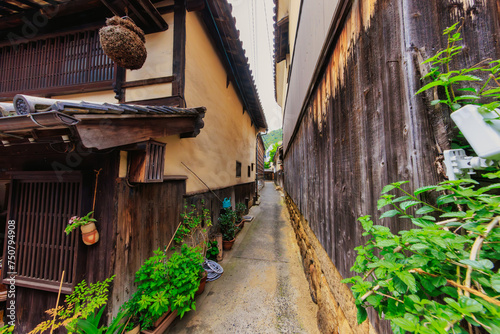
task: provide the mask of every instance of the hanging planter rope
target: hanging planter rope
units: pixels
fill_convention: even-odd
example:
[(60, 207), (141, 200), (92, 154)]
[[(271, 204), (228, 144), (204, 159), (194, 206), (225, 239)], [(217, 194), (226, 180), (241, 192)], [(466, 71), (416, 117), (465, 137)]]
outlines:
[(126, 16), (122, 18), (115, 16), (106, 20), (106, 26), (100, 29), (99, 33), (101, 45), (106, 55), (115, 62), (118, 66), (129, 69), (140, 69), (143, 65), (147, 56), (147, 51), (145, 45), (145, 36), (143, 30), (136, 26), (132, 19)]

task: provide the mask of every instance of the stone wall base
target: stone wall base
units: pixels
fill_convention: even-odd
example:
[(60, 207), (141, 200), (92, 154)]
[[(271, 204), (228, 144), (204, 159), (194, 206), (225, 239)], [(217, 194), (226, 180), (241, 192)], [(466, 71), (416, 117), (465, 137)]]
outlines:
[(302, 257), (304, 270), (308, 281), (312, 297), (314, 301), (318, 306), (318, 327), (322, 333), (334, 333), (347, 334), (354, 333), (359, 334), (364, 333), (373, 334), (377, 333), (369, 321), (367, 320), (361, 324), (357, 325), (357, 311), (352, 293), (346, 284), (341, 283), (342, 277), (321, 245), (315, 235), (291, 198), (286, 194), (286, 202), (290, 217), (291, 222), (294, 229)]

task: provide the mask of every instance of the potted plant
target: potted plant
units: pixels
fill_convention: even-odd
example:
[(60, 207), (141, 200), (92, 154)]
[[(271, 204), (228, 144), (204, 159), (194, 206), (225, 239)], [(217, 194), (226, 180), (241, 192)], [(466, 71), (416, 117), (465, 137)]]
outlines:
[(240, 202), (241, 203), (237, 203), (235, 208), (236, 220), (237, 223), (236, 224), (237, 231), (239, 231), (242, 229), (243, 229), (245, 221), (243, 220), (243, 216), (245, 213), (247, 209), (246, 205), (245, 204)]
[(217, 261), (217, 260), (219, 253), (219, 246), (217, 240), (212, 240), (207, 242), (207, 246), (206, 257), (208, 260)]
[(147, 260), (136, 273), (137, 291), (133, 294), (131, 299), (122, 305), (122, 309), (128, 310), (129, 314), (135, 318), (127, 325), (127, 330), (132, 331), (138, 324), (143, 329), (148, 329), (153, 327), (153, 325), (163, 314), (168, 312), (170, 304), (168, 296), (169, 282), (167, 273), (166, 256), (162, 249), (154, 250), (154, 255)]
[(59, 305), (44, 312), (50, 315), (50, 319), (38, 324), (29, 334), (45, 333), (50, 329), (54, 330), (64, 326), (69, 333), (77, 332), (79, 328), (78, 324), (80, 320), (95, 317), (95, 311), (106, 305), (108, 300), (109, 287), (115, 276), (113, 276), (103, 281), (89, 284), (83, 280), (75, 286), (73, 292), (65, 297), (64, 305)]
[(65, 229), (66, 234), (68, 235), (74, 230), (79, 227), (81, 228), (83, 242), (87, 245), (91, 245), (97, 243), (99, 239), (99, 234), (96, 228), (95, 224), (96, 220), (90, 216), (95, 212), (91, 210), (86, 216), (82, 217), (73, 216), (69, 221)]
[(203, 258), (200, 247), (193, 248), (183, 244), (180, 252), (176, 252), (167, 260), (166, 254), (160, 249), (156, 250), (153, 256), (148, 259), (136, 274), (137, 290), (132, 296), (132, 298), (123, 305), (121, 309), (127, 309), (130, 315), (135, 315), (138, 320), (131, 323), (126, 329), (132, 329), (138, 322), (141, 327), (142, 333), (162, 333), (170, 324), (178, 314), (182, 317), (184, 313), (194, 308), (195, 304), (194, 296), (200, 285), (200, 279), (204, 270), (202, 266)]
[(169, 281), (171, 292), (170, 290), (171, 307), (173, 311), (177, 311), (181, 317), (189, 310), (194, 309), (195, 303), (194, 296), (200, 285), (200, 280), (205, 272), (202, 265), (204, 259), (201, 253), (201, 248), (197, 247), (193, 248), (186, 245), (183, 245), (180, 253), (176, 252), (172, 255), (167, 264)]
[(236, 229), (235, 228), (235, 224), (236, 214), (230, 209), (226, 209), (224, 213), (220, 215), (218, 220), (222, 235), (223, 239), (223, 250), (230, 250), (234, 244), (235, 238)]
[(121, 321), (127, 317), (126, 312), (121, 311), (117, 315), (111, 322), (108, 326), (103, 326), (99, 327), (99, 323), (105, 309), (104, 305), (97, 313), (93, 312), (85, 319), (79, 319), (76, 326), (78, 333), (83, 333), (88, 334), (92, 333), (99, 334), (121, 334), (126, 325), (126, 324)]

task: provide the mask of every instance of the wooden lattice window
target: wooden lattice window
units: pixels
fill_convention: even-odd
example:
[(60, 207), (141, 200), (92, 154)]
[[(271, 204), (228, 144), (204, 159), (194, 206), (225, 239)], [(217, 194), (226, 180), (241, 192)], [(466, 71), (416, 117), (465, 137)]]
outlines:
[[(75, 231), (69, 235), (65, 234), (64, 230), (70, 218), (75, 215), (81, 215), (82, 178), (80, 173), (64, 173), (63, 182), (53, 173), (46, 173), (19, 174), (13, 175), (12, 185), (10, 191), (9, 220), (15, 220), (16, 244), (15, 263), (17, 274), (15, 284), (20, 286), (49, 291), (58, 291), (62, 272), (64, 269), (65, 275), (62, 283), (62, 293), (70, 293), (76, 282), (77, 259), (79, 239), (79, 232)], [(6, 260), (9, 252), (5, 246), (3, 262), (5, 266), (4, 275), (10, 271)]]
[(98, 30), (82, 31), (61, 36), (33, 41), (25, 43), (5, 46), (0, 49), (0, 92), (4, 95), (11, 93), (46, 92), (59, 91), (64, 92), (64, 88), (82, 89), (94, 86), (111, 86), (115, 75), (114, 64), (104, 53), (100, 46)]
[(131, 148), (129, 148), (129, 181), (137, 183), (146, 183), (163, 182), (164, 178), (165, 147), (165, 143), (158, 142), (151, 140), (150, 141), (136, 144)]

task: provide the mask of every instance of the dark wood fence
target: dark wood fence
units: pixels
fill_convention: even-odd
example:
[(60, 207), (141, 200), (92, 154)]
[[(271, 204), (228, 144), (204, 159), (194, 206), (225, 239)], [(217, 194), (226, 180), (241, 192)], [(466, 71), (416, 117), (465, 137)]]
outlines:
[[(359, 216), (370, 214), (380, 223), (390, 227), (394, 231), (410, 226), (398, 219), (378, 221), (380, 214), (376, 204), (383, 186), (391, 182), (408, 179), (412, 188), (435, 183), (443, 179), (435, 163), (441, 150), (449, 148), (449, 132), (452, 127), (446, 115), (429, 106), (425, 96), (413, 95), (422, 86), (420, 62), (444, 47), (443, 29), (464, 18), (463, 42), (466, 47), (463, 55), (454, 66), (470, 67), (486, 57), (499, 58), (500, 51), (497, 37), (500, 33), (498, 1), (478, 1), (473, 8), (464, 3), (442, 0), (385, 0), (376, 2), (370, 20), (360, 15), (370, 11), (366, 1), (354, 1), (344, 14), (338, 31), (333, 31), (331, 47), (325, 55), (299, 125), (296, 129), (285, 128), (284, 132), (297, 130), (287, 149), (284, 165), (286, 191), (299, 208), (341, 274), (346, 278), (354, 275), (350, 271), (356, 256), (354, 248), (363, 242), (361, 225), (355, 221)], [(372, 316), (372, 322), (380, 333), (387, 333), (391, 330)], [(296, 43), (296, 52), (305, 52)]]

